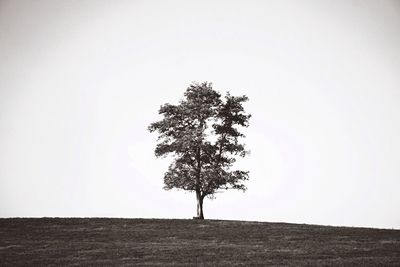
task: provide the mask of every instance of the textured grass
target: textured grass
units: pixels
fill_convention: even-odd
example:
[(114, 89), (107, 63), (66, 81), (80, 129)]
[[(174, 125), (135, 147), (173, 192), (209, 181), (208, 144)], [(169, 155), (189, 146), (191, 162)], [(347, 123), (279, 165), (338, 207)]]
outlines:
[(400, 230), (391, 230), (276, 223), (269, 223), (234, 221), (145, 219), (79, 218), (52, 218), (24, 219), (14, 218), (12, 219), (0, 219), (0, 265), (22, 265), (26, 266), (39, 265), (131, 265), (135, 264), (144, 265), (288, 265), (311, 265), (315, 266), (328, 265), (400, 265)]

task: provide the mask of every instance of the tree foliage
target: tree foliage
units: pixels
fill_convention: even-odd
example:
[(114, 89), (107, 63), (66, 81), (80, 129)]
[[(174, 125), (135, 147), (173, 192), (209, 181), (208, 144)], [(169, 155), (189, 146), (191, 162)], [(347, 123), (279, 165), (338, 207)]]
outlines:
[(246, 188), (243, 182), (248, 179), (248, 171), (230, 170), (238, 157), (245, 157), (248, 153), (240, 140), (244, 135), (239, 131), (239, 127), (248, 127), (251, 115), (246, 114), (242, 104), (248, 100), (248, 96), (231, 96), (228, 92), (222, 100), (221, 94), (214, 90), (211, 83), (192, 83), (184, 93), (184, 97), (177, 105), (167, 104), (162, 105), (159, 110), (162, 120), (152, 123), (149, 127), (149, 132), (159, 132), (157, 145), (155, 149), (155, 155), (159, 157), (172, 154), (174, 159), (164, 176), (164, 188), (168, 190), (174, 188), (196, 192), (198, 203), (198, 217), (203, 217), (202, 205), (204, 197), (213, 197), (219, 189), (234, 189), (245, 190)]

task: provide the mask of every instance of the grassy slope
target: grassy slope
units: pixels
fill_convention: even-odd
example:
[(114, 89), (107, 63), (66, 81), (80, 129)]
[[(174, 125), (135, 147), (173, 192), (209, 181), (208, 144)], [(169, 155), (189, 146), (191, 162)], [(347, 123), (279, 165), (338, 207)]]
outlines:
[(23, 265), (118, 264), (172, 264), (191, 265), (198, 264), (215, 265), (249, 264), (304, 265), (342, 264), (351, 265), (393, 265), (400, 264), (400, 230), (393, 230), (335, 227), (278, 223), (243, 222), (239, 221), (132, 219), (91, 218), (44, 218), (42, 219), (0, 219), (0, 265)]

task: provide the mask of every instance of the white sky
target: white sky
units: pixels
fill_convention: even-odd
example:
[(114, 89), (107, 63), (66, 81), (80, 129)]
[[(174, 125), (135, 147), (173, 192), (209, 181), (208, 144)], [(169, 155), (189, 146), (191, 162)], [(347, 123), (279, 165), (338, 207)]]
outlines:
[(205, 201), (205, 216), (209, 218), (291, 222), (336, 225), (400, 228), (400, 2), (393, 1), (155, 1), (15, 1), (0, 1), (0, 217), (53, 216), (100, 216), (168, 218), (188, 218), (195, 215), (195, 195), (190, 193), (163, 190), (163, 175), (170, 161), (154, 158), (156, 135), (147, 132), (147, 126), (160, 118), (157, 114), (159, 106), (167, 102), (176, 103), (192, 81), (211, 81), (220, 93), (229, 90), (233, 94), (247, 94), (250, 100), (245, 108), (253, 115), (246, 142), (252, 154), (239, 165), (251, 172), (246, 194), (235, 191), (219, 194), (215, 200)]

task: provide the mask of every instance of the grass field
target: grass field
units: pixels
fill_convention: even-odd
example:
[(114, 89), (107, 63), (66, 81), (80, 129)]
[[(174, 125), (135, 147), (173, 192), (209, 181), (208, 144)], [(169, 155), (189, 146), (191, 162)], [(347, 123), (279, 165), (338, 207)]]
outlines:
[(362, 228), (335, 227), (297, 224), (207, 220), (131, 219), (93, 218), (52, 218), (24, 219), (15, 218), (11, 219), (0, 219), (0, 265), (22, 265), (26, 266), (39, 265), (152, 265), (278, 265), (311, 265), (315, 266), (326, 265), (400, 265), (400, 230), (390, 230)]

